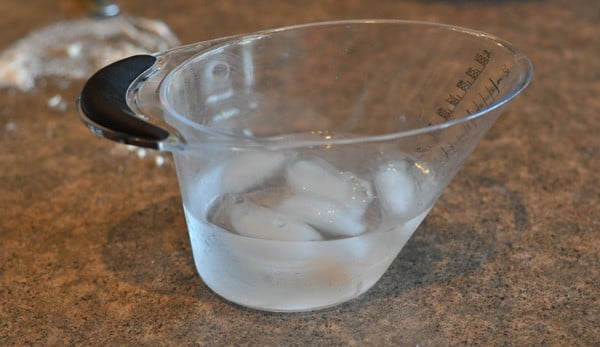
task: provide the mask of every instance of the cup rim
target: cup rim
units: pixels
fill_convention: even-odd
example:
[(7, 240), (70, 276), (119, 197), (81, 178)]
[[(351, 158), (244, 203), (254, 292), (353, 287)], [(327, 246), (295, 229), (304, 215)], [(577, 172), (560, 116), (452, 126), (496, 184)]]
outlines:
[[(189, 126), (209, 136), (211, 141), (211, 146), (223, 146), (239, 148), (263, 148), (267, 147), (281, 149), (302, 148), (326, 145), (342, 145), (359, 143), (382, 142), (435, 132), (472, 120), (485, 116), (500, 108), (520, 94), (531, 82), (533, 75), (533, 65), (529, 57), (510, 43), (496, 36), (482, 31), (454, 25), (423, 21), (387, 19), (352, 19), (315, 22), (281, 27), (228, 37), (218, 44), (199, 51), (173, 68), (160, 83), (158, 94), (160, 105), (169, 115), (185, 126)], [(525, 77), (501, 98), (475, 112), (439, 123), (412, 129), (376, 135), (354, 136), (347, 138), (319, 139), (288, 141), (278, 141), (278, 136), (268, 137), (249, 137), (220, 131), (193, 121), (176, 111), (167, 100), (166, 94), (171, 80), (177, 71), (183, 67), (189, 61), (203, 55), (208, 54), (225, 46), (271, 35), (276, 33), (293, 31), (319, 27), (357, 25), (395, 24), (393, 25), (426, 26), (454, 31), (484, 39), (495, 43), (511, 53), (516, 61), (520, 61)], [(207, 143), (185, 143), (183, 148), (205, 147)]]

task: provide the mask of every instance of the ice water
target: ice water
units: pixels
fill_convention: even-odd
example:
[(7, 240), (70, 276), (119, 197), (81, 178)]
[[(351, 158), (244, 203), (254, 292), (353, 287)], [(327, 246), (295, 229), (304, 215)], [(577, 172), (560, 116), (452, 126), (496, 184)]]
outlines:
[(433, 185), (433, 174), (417, 162), (404, 156), (393, 160), (384, 159), (375, 164), (372, 170), (355, 173), (339, 169), (333, 164), (321, 158), (276, 152), (251, 152), (239, 154), (197, 176), (184, 203), (186, 217), (196, 266), (205, 283), (218, 294), (231, 301), (244, 306), (273, 311), (299, 311), (317, 309), (333, 305), (360, 295), (376, 283), (425, 217), (434, 203), (428, 187)]

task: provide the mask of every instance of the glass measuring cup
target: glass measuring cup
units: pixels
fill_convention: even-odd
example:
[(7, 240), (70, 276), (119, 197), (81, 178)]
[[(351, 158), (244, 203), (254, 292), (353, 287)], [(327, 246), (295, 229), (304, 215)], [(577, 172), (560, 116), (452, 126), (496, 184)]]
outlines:
[(526, 87), (534, 73), (529, 59), (509, 44), (493, 36), (468, 29), (430, 23), (384, 20), (357, 20), (303, 25), (214, 40), (152, 55), (135, 56), (108, 66), (90, 78), (82, 90), (79, 102), (82, 120), (95, 132), (112, 140), (173, 152), (196, 267), (204, 282), (223, 298), (244, 306), (271, 311), (301, 311), (328, 307), (359, 296), (377, 282), (416, 229), (467, 156), (498, 117), (503, 107)]

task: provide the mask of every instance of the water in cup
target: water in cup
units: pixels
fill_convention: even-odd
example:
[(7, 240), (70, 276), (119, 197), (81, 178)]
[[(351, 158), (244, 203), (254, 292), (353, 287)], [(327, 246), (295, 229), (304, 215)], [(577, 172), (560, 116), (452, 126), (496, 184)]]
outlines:
[(227, 299), (245, 306), (281, 311), (298, 311), (328, 306), (332, 302), (357, 296), (376, 283), (432, 207), (436, 189), (433, 171), (403, 153), (376, 158), (359, 165), (359, 173), (341, 170), (333, 158), (328, 160), (305, 151), (291, 150), (287, 151), (244, 151), (234, 154), (198, 175), (194, 181), (193, 194), (184, 207), (198, 269), (207, 285)]

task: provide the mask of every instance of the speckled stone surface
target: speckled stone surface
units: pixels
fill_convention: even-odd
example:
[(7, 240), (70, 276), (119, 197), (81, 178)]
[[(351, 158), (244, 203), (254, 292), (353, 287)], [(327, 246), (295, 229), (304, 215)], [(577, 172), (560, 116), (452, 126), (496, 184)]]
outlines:
[[(194, 267), (173, 165), (167, 154), (165, 166), (155, 166), (156, 152), (143, 158), (109, 141), (94, 137), (77, 118), (73, 101), (81, 82), (73, 82), (67, 89), (50, 86), (26, 94), (9, 90), (0, 90), (0, 345), (382, 345), (431, 346), (454, 345), (597, 345), (600, 340), (600, 44), (600, 2), (595, 0), (483, 1), (335, 1), (284, 1), (180, 0), (158, 1), (122, 0), (125, 12), (166, 21), (185, 43), (290, 24), (342, 18), (395, 18), (443, 22), (479, 29), (500, 36), (526, 52), (533, 60), (536, 72), (533, 82), (492, 128), (382, 279), (366, 294), (339, 307), (311, 313), (277, 314), (247, 310), (221, 300), (203, 284)], [(0, 7), (0, 50), (27, 33), (64, 17), (56, 1), (1, 0)], [(48, 100), (56, 94), (67, 101), (66, 111), (48, 106)]]

